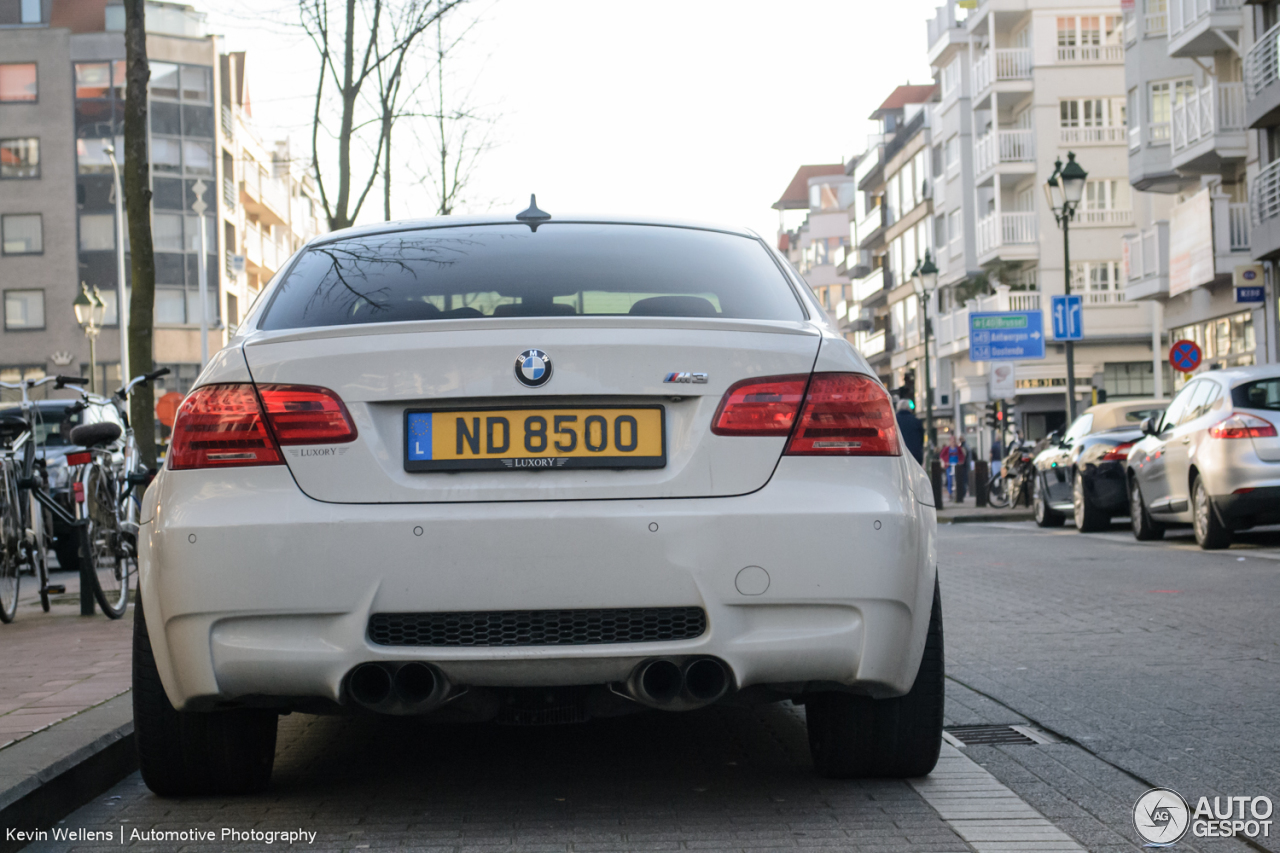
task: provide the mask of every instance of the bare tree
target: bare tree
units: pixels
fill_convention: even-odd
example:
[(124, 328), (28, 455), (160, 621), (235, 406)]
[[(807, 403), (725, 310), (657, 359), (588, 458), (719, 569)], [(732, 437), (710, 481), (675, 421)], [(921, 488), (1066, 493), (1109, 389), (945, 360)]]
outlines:
[(464, 198), (465, 191), (481, 157), (492, 148), (492, 132), (496, 119), (475, 103), (471, 90), (461, 92), (449, 81), (448, 66), (457, 49), (466, 41), (480, 19), (474, 18), (455, 35), (447, 36), (445, 32), (446, 15), (442, 13), (436, 19), (433, 83), (429, 88), (429, 99), (422, 105), (420, 114), (429, 119), (430, 130), (424, 137), (423, 128), (413, 126), (419, 150), (431, 150), (435, 156), (419, 161), (426, 169), (418, 178), (420, 185), (429, 185), (437, 201), (437, 215), (450, 215)]
[[(330, 229), (346, 228), (354, 222), (382, 170), (383, 155), (391, 136), (391, 129), (400, 110), (405, 64), (422, 35), (444, 14), (466, 0), (299, 0), (302, 27), (317, 49), (320, 61), (317, 75), (312, 126), (312, 164)], [(337, 137), (337, 187), (325, 182), (319, 136), (323, 130)], [(328, 90), (333, 89), (340, 110), (336, 129), (325, 126), (326, 108), (331, 102)], [(368, 163), (353, 164), (354, 145), (364, 145)], [(330, 14), (331, 4), (340, 8), (342, 15), (336, 29)], [(373, 143), (367, 137), (366, 130), (377, 131)]]
[[(145, 0), (125, 0), (126, 94), (124, 121), (124, 170), (122, 183), (127, 216), (131, 264), (131, 289), (128, 330), (128, 352), (131, 371), (136, 375), (150, 373), (153, 369), (153, 343), (155, 279), (155, 263), (151, 229), (147, 121), (147, 93), (150, 74), (146, 49)], [(135, 388), (130, 397), (130, 420), (144, 464), (154, 469), (156, 463), (154, 394), (149, 382)]]

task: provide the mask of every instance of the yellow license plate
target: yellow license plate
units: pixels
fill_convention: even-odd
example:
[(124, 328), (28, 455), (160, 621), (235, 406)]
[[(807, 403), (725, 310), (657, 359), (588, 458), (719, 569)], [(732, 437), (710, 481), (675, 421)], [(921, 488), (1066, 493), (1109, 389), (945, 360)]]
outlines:
[(634, 407), (505, 408), (437, 411), (410, 410), (405, 413), (405, 471), (509, 470), (548, 470), (564, 468), (660, 468), (665, 466), (664, 408), (660, 406)]

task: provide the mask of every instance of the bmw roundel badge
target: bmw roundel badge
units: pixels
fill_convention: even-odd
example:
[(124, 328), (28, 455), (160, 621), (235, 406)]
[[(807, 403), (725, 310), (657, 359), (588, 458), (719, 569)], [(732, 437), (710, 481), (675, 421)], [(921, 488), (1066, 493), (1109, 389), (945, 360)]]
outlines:
[(552, 366), (550, 357), (543, 351), (536, 349), (530, 349), (521, 353), (517, 358), (515, 364), (515, 376), (523, 384), (529, 387), (540, 387), (548, 382), (552, 374)]

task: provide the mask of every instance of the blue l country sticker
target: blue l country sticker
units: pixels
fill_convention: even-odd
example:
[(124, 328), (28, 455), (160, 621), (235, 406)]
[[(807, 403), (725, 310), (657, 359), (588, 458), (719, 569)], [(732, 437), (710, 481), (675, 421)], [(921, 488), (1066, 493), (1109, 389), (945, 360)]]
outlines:
[(408, 418), (408, 460), (432, 460), (432, 413), (409, 413)]

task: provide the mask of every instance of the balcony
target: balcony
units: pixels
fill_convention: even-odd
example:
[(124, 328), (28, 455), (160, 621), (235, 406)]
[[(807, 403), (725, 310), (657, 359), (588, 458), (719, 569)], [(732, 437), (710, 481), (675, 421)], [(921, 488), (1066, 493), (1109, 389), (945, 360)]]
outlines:
[(984, 264), (997, 258), (1008, 260), (1031, 260), (1038, 256), (1038, 222), (1036, 212), (993, 213), (977, 222), (977, 241), (978, 263)]
[(1032, 76), (1032, 53), (1030, 48), (987, 50), (974, 61), (972, 68), (974, 93), (979, 97), (997, 83), (1011, 82), (1020, 84), (1009, 88), (1019, 91), (1030, 91), (1030, 83)]
[(1129, 226), (1133, 224), (1134, 219), (1132, 210), (1106, 209), (1079, 209), (1072, 227), (1102, 227)]
[(1206, 57), (1225, 49), (1239, 52), (1239, 37), (1243, 24), (1242, 0), (1168, 0), (1168, 55), (1174, 57)]
[(1171, 119), (1172, 166), (1182, 172), (1216, 174), (1222, 172), (1225, 161), (1242, 161), (1247, 153), (1244, 118), (1244, 83), (1217, 83), (1192, 91), (1184, 100), (1173, 107)]
[(1124, 46), (1119, 44), (1112, 45), (1095, 45), (1061, 46), (1057, 47), (1057, 64), (1118, 64), (1124, 62)]
[(1230, 251), (1249, 251), (1251, 247), (1250, 234), (1249, 207), (1248, 203), (1227, 203), (1228, 217), (1228, 242)]
[(1280, 62), (1278, 58), (1280, 43), (1280, 23), (1261, 35), (1244, 59), (1244, 72), (1246, 95), (1245, 121), (1248, 127), (1257, 128), (1280, 123)]
[(956, 19), (956, 2), (945, 2), (937, 8), (935, 16), (927, 20), (928, 63), (933, 65), (950, 46), (968, 44), (967, 32), (963, 22)]
[(1013, 168), (1000, 168), (1001, 172), (1027, 173), (1034, 170), (1034, 131), (1029, 129), (1002, 129), (990, 132), (978, 138), (974, 144), (975, 170), (979, 184), (985, 183), (983, 176), (993, 172), (1000, 166), (1011, 164)]
[(873, 248), (883, 242), (883, 231), (890, 223), (890, 218), (886, 215), (887, 211), (884, 205), (876, 205), (861, 218), (856, 224), (856, 232), (859, 243), (859, 248), (868, 249)]
[(852, 299), (865, 307), (881, 300), (892, 287), (893, 277), (892, 273), (883, 267), (878, 267), (865, 277), (856, 279), (852, 283)]
[(241, 199), (246, 213), (258, 217), (261, 222), (268, 225), (286, 225), (289, 211), (289, 194), (280, 181), (265, 174), (263, 170), (257, 168), (250, 162), (245, 171), (245, 178), (241, 183)]
[(1037, 292), (1020, 291), (1008, 293), (1008, 311), (1036, 311), (1041, 309), (1041, 295)]
[(1060, 144), (1073, 146), (1123, 144), (1129, 138), (1131, 147), (1134, 147), (1131, 130), (1123, 126), (1113, 127), (1060, 127)]
[(863, 356), (869, 360), (876, 356), (884, 355), (889, 351), (891, 338), (886, 330), (882, 329), (867, 336), (859, 348)]
[(1155, 11), (1142, 14), (1143, 26), (1143, 38), (1166, 38), (1168, 33), (1168, 18), (1167, 11)]

